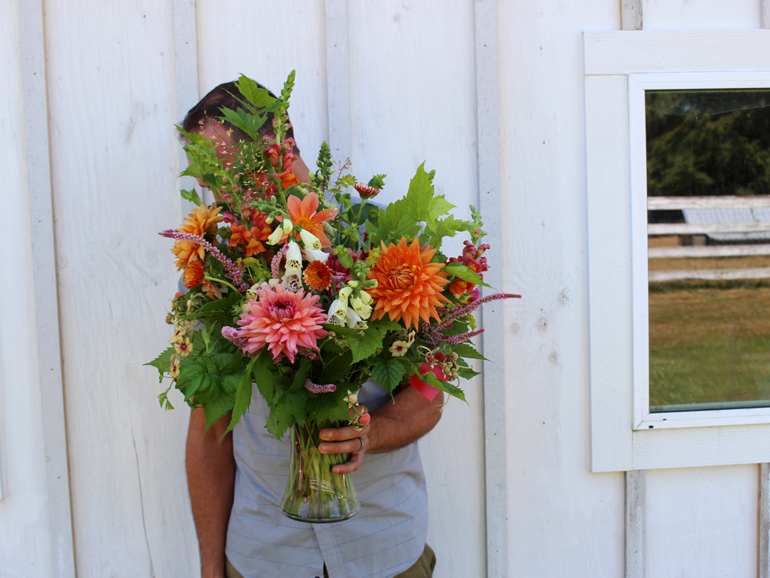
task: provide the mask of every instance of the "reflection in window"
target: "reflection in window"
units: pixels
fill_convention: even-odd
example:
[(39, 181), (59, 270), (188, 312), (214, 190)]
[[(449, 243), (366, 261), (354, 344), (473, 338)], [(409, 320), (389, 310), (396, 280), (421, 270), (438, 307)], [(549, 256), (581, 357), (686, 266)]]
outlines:
[(647, 155), (650, 359), (650, 408), (652, 412), (759, 407), (770, 406), (770, 90), (683, 90), (649, 91), (645, 92)]

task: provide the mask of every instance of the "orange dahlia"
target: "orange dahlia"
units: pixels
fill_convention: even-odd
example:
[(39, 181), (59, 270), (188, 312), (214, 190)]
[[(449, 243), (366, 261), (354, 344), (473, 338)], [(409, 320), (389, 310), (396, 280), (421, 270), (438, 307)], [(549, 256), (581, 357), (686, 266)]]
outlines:
[(310, 263), (304, 271), (303, 276), (305, 283), (313, 290), (319, 291), (327, 289), (331, 285), (332, 279), (332, 273), (328, 266), (320, 260), (317, 260)]
[[(217, 224), (225, 219), (217, 213), (222, 209), (212, 204), (209, 208), (202, 204), (198, 208), (194, 209), (186, 218), (185, 222), (177, 229), (181, 232), (199, 236), (212, 235), (216, 234), (218, 228)], [(184, 269), (191, 260), (198, 259), (202, 261), (206, 255), (203, 247), (191, 241), (181, 240), (177, 240), (171, 250), (177, 257), (176, 265), (178, 270)]]
[(427, 322), (432, 318), (440, 320), (435, 308), (448, 301), (442, 294), (443, 287), (448, 281), (445, 277), (449, 274), (441, 270), (444, 264), (431, 262), (435, 249), (422, 250), (416, 237), (408, 247), (403, 237), (397, 246), (391, 243), (387, 248), (382, 242), (382, 252), (376, 264), (370, 271), (369, 277), (377, 281), (378, 285), (368, 291), (376, 304), (372, 319), (380, 319), (387, 313), (392, 321), (403, 319), (406, 327), (416, 326), (421, 318)]
[(189, 289), (196, 287), (202, 283), (204, 279), (205, 273), (203, 264), (196, 259), (189, 261), (183, 276), (185, 287)]

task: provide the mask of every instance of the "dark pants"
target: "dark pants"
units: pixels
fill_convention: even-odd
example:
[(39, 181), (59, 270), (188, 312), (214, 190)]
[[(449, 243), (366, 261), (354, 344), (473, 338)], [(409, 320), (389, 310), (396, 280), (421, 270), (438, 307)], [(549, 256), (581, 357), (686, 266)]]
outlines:
[[(423, 552), (414, 565), (402, 573), (394, 578), (431, 578), (436, 564), (436, 556), (432, 549), (426, 544)], [(227, 559), (226, 561), (227, 578), (244, 578), (232, 565)], [(325, 565), (324, 567), (324, 578), (329, 578)]]

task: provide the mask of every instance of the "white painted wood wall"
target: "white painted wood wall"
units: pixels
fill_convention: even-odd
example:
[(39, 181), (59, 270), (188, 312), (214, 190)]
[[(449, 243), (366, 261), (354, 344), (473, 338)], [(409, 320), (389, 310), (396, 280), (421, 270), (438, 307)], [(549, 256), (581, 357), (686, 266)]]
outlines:
[[(159, 389), (153, 370), (142, 366), (168, 339), (162, 313), (177, 284), (168, 244), (155, 233), (181, 222), (183, 208), (176, 193), (181, 160), (173, 126), (206, 90), (243, 72), (277, 90), (290, 69), (298, 70), (292, 117), (303, 154), (310, 161), (323, 138), (352, 162), (359, 177), (385, 171), (390, 195), (401, 195), (419, 162), (437, 171), (436, 185), (466, 216), (469, 203), (483, 205), (496, 243), (488, 258), (499, 267), (491, 276), (498, 289), (524, 293), (524, 299), (485, 313), (485, 349), (498, 360), (485, 379), (467, 384), (469, 405), (451, 402), (438, 428), (421, 443), (432, 498), (429, 540), (438, 554), (438, 578), (583, 576), (617, 578), (626, 572), (624, 475), (590, 473), (585, 128), (582, 31), (621, 29), (618, 0), (556, 0), (292, 1), (134, 0), (114, 3), (4, 0), (0, 17), (0, 148), (5, 164), (2, 197), (6, 218), (0, 235), (0, 577), (127, 578), (197, 576), (197, 552), (182, 466), (187, 411), (162, 412), (154, 398)], [(641, 529), (646, 541), (628, 576), (757, 576), (759, 465), (648, 471)], [(760, 0), (646, 0), (641, 3), (644, 29), (759, 28)]]

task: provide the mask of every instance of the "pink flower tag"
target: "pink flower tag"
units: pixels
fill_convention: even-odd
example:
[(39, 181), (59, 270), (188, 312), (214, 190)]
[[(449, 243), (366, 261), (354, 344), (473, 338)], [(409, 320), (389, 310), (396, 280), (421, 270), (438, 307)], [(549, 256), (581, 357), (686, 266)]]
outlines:
[[(410, 378), (409, 383), (431, 402), (440, 390), (420, 380), (417, 373), (414, 376)], [(420, 374), (425, 375), (431, 370), (436, 379), (442, 381), (446, 381), (447, 378), (439, 366), (431, 366), (424, 362), (419, 369)]]

